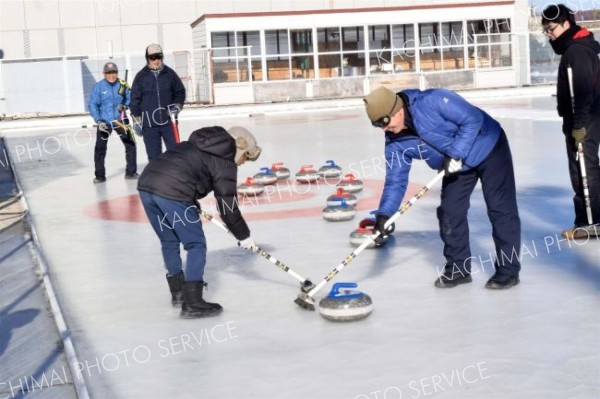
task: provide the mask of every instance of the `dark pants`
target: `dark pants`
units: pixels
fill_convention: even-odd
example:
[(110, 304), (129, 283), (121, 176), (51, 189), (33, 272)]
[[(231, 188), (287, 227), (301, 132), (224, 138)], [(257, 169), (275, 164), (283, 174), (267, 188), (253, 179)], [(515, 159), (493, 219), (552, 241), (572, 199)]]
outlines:
[(206, 260), (206, 242), (198, 209), (193, 203), (182, 202), (169, 199), (144, 191), (139, 191), (139, 195), (146, 214), (154, 230), (160, 239), (163, 258), (168, 273), (175, 275), (182, 270), (182, 261), (180, 255), (180, 244), (183, 244), (184, 249), (187, 253), (187, 257), (184, 271), (185, 281), (202, 281)]
[[(600, 115), (594, 115), (590, 117), (590, 123), (586, 127), (587, 133), (583, 143), (584, 156), (588, 186), (592, 215), (592, 224), (600, 223), (600, 162), (599, 158), (600, 142)], [(574, 226), (585, 226), (589, 224), (587, 216), (583, 186), (580, 169), (579, 161), (576, 160), (577, 150), (571, 135), (571, 131), (565, 132), (566, 138), (566, 144), (570, 177), (573, 189), (575, 193), (573, 200), (575, 212)]]
[(454, 273), (471, 274), (471, 256), (467, 215), (470, 204), (470, 197), (478, 180), (480, 180), (489, 218), (493, 229), (492, 233), (496, 252), (496, 272), (507, 275), (518, 275), (520, 268), (520, 251), (521, 243), (520, 221), (516, 199), (515, 181), (511, 153), (506, 136), (503, 131), (493, 150), (479, 166), (468, 171), (444, 177), (442, 184), (441, 203), (437, 211), (440, 228), (440, 234), (444, 244), (444, 255), (446, 259), (445, 272), (450, 276)]
[(172, 150), (176, 144), (173, 126), (170, 122), (162, 126), (144, 127), (143, 130), (143, 137), (149, 162), (158, 157), (162, 152), (162, 146), (161, 137), (164, 142), (167, 150)]
[[(105, 167), (105, 160), (107, 149), (107, 143), (111, 132), (102, 131), (98, 127), (94, 152), (95, 172), (95, 176), (104, 178), (106, 174)], [(126, 174), (131, 175), (137, 172), (136, 149), (136, 145), (134, 141), (129, 138), (124, 130), (118, 127), (114, 129), (120, 138), (125, 147), (126, 169)]]

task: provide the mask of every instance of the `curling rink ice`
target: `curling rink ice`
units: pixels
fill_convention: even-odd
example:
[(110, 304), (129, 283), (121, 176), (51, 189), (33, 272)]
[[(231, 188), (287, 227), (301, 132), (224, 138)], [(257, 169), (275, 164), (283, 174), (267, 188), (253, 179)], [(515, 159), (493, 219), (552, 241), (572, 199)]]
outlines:
[[(206, 300), (220, 302), (225, 311), (216, 318), (180, 320), (178, 309), (171, 307), (158, 240), (145, 217), (137, 196), (136, 182), (124, 180), (124, 149), (114, 134), (109, 141), (106, 184), (93, 185), (93, 136), (76, 128), (4, 132), (76, 351), (79, 371), (92, 398), (329, 399), (484, 398), (512, 399), (523, 398), (600, 398), (600, 240), (573, 242), (560, 239), (560, 231), (572, 224), (573, 212), (561, 124), (550, 96), (473, 100), (501, 122), (507, 133), (513, 154), (522, 227), (521, 284), (507, 291), (489, 291), (483, 285), (493, 273), (491, 228), (479, 186), (472, 196), (469, 217), (474, 283), (442, 290), (432, 286), (444, 262), (436, 215), (440, 191), (439, 184), (397, 221), (394, 235), (384, 248), (365, 250), (316, 295), (317, 301), (328, 293), (334, 282), (354, 282), (373, 299), (374, 311), (366, 320), (348, 323), (333, 323), (294, 304), (300, 283), (265, 259), (238, 248), (234, 239), (212, 223), (203, 223), (208, 245)], [(383, 181), (383, 134), (371, 126), (361, 107), (340, 107), (318, 110), (231, 116), (202, 116), (202, 111), (183, 111), (180, 131), (184, 139), (196, 128), (217, 124), (225, 126), (242, 125), (254, 132), (264, 152), (258, 161), (240, 167), (239, 182), (276, 162), (284, 162), (294, 175), (304, 163), (319, 167), (331, 159), (364, 181), (365, 189), (358, 196), (357, 216), (351, 221), (331, 223), (320, 217), (327, 197), (335, 192), (332, 182), (304, 185), (280, 183), (258, 198), (242, 201), (242, 209), (257, 244), (316, 284), (352, 251), (348, 236), (377, 205)], [(410, 196), (436, 175), (422, 163), (416, 163), (411, 170)], [(142, 141), (138, 138), (138, 162), (140, 173), (147, 161)]]

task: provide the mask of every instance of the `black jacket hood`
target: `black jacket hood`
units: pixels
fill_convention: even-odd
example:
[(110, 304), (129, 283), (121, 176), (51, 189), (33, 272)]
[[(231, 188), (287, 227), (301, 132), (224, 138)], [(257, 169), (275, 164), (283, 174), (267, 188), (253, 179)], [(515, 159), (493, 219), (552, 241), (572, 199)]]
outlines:
[(188, 141), (201, 151), (211, 154), (218, 157), (233, 161), (235, 156), (236, 150), (235, 141), (231, 135), (223, 128), (219, 126), (214, 126), (212, 127), (207, 127), (196, 130), (190, 136)]

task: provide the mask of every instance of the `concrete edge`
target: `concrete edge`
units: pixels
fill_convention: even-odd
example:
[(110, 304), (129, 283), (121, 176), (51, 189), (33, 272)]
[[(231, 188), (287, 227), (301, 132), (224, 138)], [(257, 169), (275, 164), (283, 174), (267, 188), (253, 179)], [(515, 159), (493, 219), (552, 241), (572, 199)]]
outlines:
[(77, 378), (77, 364), (81, 364), (78, 360), (69, 329), (66, 323), (57, 297), (48, 272), (47, 264), (38, 235), (29, 210), (30, 209), (27, 202), (13, 161), (11, 157), (7, 155), (13, 174), (18, 192), (19, 202), (23, 209), (25, 217), (24, 220), (30, 233), (25, 233), (25, 237), (33, 260), (39, 269), (40, 274), (45, 293), (50, 306), (50, 310), (55, 321), (71, 373), (73, 377), (73, 383), (78, 399), (90, 399), (85, 380)]
[[(206, 117), (225, 116), (257, 116), (268, 113), (299, 112), (310, 110), (319, 111), (330, 111), (336, 109), (348, 109), (362, 107), (362, 97), (354, 97), (350, 98), (320, 99), (288, 102), (228, 105), (218, 106), (213, 105), (201, 106), (186, 106), (180, 117), (182, 121)], [(26, 130), (40, 130), (61, 128), (70, 129), (82, 129), (91, 128), (94, 122), (89, 115), (66, 115), (62, 117), (43, 117), (23, 119), (7, 120), (2, 121), (2, 130), (9, 132), (16, 132)], [(503, 98), (529, 96), (551, 96), (555, 91), (555, 84), (547, 85), (478, 90), (456, 91), (468, 100), (478, 99)]]

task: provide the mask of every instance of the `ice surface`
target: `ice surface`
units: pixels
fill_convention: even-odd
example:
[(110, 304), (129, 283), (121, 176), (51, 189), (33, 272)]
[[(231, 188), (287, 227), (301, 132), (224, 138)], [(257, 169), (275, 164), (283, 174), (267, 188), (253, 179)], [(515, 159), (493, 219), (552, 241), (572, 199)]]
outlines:
[[(470, 217), (471, 249), (475, 260), (473, 283), (442, 291), (432, 285), (444, 260), (435, 216), (440, 194), (437, 186), (397, 221), (394, 236), (379, 250), (366, 250), (336, 276), (332, 282), (354, 282), (373, 299), (374, 311), (367, 319), (352, 323), (333, 323), (292, 303), (299, 291), (299, 282), (263, 258), (239, 249), (232, 237), (210, 223), (204, 223), (209, 249), (205, 278), (209, 283), (207, 299), (221, 303), (225, 310), (218, 318), (182, 321), (170, 303), (158, 242), (136, 197), (135, 182), (123, 180), (125, 159), (122, 145), (114, 135), (109, 141), (106, 184), (93, 185), (93, 139), (77, 129), (4, 133), (42, 242), (88, 388), (93, 398), (338, 398), (342, 399), (451, 398), (594, 398), (600, 396), (599, 318), (600, 242), (560, 242), (560, 231), (573, 223), (571, 192), (560, 125), (551, 97), (478, 100), (479, 105), (501, 121), (508, 135), (516, 168), (523, 245), (521, 284), (503, 293), (483, 289), (491, 273), (492, 233), (479, 188), (472, 195)], [(255, 242), (316, 284), (352, 251), (348, 236), (371, 209), (376, 209), (383, 179), (382, 166), (383, 136), (370, 125), (361, 108), (218, 118), (182, 117), (180, 131), (184, 139), (195, 128), (216, 124), (245, 126), (255, 133), (264, 152), (259, 161), (241, 167), (239, 182), (276, 162), (284, 162), (292, 173), (289, 183), (243, 205)], [(293, 175), (304, 163), (319, 167), (331, 159), (366, 182), (364, 191), (358, 194), (358, 214), (352, 221), (331, 223), (320, 217), (327, 197), (336, 191), (332, 184), (293, 185)], [(423, 164), (413, 165), (410, 195), (436, 174)], [(140, 140), (137, 154), (142, 168), (147, 158)], [(331, 283), (317, 294), (317, 300), (328, 293)]]

